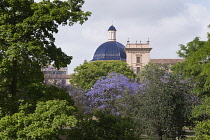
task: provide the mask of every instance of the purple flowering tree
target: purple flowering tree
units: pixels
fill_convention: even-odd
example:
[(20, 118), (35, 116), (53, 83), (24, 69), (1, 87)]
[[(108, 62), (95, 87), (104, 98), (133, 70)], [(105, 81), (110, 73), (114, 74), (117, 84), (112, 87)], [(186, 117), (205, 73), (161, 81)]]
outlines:
[[(105, 76), (98, 80), (97, 81), (93, 86), (91, 90), (89, 90), (86, 94), (89, 105), (89, 107), (92, 112), (98, 109), (114, 114), (119, 114), (119, 110), (116, 104), (118, 100), (122, 98), (125, 94), (133, 95), (137, 93), (139, 93), (140, 87), (141, 86), (134, 81), (130, 80), (125, 76), (121, 74), (116, 73), (112, 73), (107, 76)], [(121, 102), (120, 105), (125, 106), (126, 103), (125, 102)]]

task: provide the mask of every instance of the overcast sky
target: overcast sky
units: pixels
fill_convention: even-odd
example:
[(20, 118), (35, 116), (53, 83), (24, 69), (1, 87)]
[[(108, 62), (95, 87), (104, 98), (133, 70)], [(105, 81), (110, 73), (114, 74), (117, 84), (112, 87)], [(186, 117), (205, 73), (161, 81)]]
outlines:
[[(83, 10), (92, 12), (91, 18), (82, 25), (76, 24), (73, 26), (63, 26), (59, 27), (59, 32), (55, 35), (56, 39), (56, 45), (61, 48), (68, 55), (73, 56), (72, 62), (68, 67), (68, 73), (73, 73), (73, 69), (83, 63), (85, 60), (90, 61), (93, 57), (95, 51), (100, 45), (108, 40), (108, 28), (113, 24), (117, 30), (117, 41), (125, 45), (129, 37), (130, 43), (141, 42), (145, 44), (149, 37), (151, 47), (153, 48), (151, 52), (151, 58), (155, 59), (160, 58), (160, 59), (167, 58), (178, 58), (176, 53), (179, 49), (179, 44), (185, 44), (190, 41), (192, 41), (195, 37), (199, 37), (203, 40), (206, 40), (206, 36), (209, 31), (208, 26), (210, 23), (210, 0), (85, 0), (85, 4), (83, 6)], [(34, 0), (38, 2), (39, 0)]]

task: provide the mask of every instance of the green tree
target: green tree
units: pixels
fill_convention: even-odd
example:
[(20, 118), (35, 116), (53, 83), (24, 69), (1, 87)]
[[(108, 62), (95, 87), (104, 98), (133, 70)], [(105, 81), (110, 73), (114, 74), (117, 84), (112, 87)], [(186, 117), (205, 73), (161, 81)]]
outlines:
[[(26, 113), (33, 113), (36, 107), (37, 102), (42, 101), (47, 102), (45, 101), (51, 100), (55, 100), (57, 99), (62, 100), (66, 100), (69, 104), (70, 105), (74, 105), (74, 101), (73, 100), (69, 94), (68, 92), (67, 92), (63, 89), (58, 88), (54, 86), (47, 86), (43, 84), (39, 84), (39, 85), (28, 88), (30, 89), (28, 90), (33, 92), (24, 92), (20, 93), (25, 95), (18, 95), (24, 98), (20, 98), (23, 100), (22, 104), (25, 104), (30, 103), (31, 105), (32, 106), (28, 107)], [(0, 118), (11, 113), (7, 113), (9, 112), (11, 108), (11, 104), (12, 106), (14, 104), (17, 109), (19, 102), (19, 100), (17, 104), (12, 103), (11, 100), (1, 99), (0, 117)]]
[(94, 114), (94, 118), (88, 119), (84, 119), (78, 122), (77, 126), (73, 128), (70, 132), (69, 137), (69, 139), (82, 140), (136, 140), (137, 138), (134, 133), (133, 121), (129, 118), (121, 118), (120, 116), (116, 116), (106, 112), (99, 111)]
[(196, 125), (194, 131), (195, 129), (196, 140), (209, 140), (210, 138), (210, 121), (209, 117), (210, 113), (210, 98), (204, 98), (204, 99), (201, 105), (195, 107), (195, 109), (193, 111), (194, 118), (195, 117), (203, 116), (203, 119), (200, 121), (195, 121)]
[(50, 100), (46, 102), (38, 102), (36, 108), (35, 112), (30, 114), (26, 114), (25, 109), (31, 105), (25, 106), (27, 105), (21, 106), (20, 107), (20, 112), (16, 113), (12, 115), (8, 115), (0, 119), (0, 139), (15, 139), (19, 140), (23, 139), (40, 140), (56, 140), (60, 139), (60, 136), (66, 134), (66, 131), (62, 129), (65, 127), (73, 127), (75, 126), (77, 122), (76, 118), (72, 115), (75, 110), (74, 106), (69, 106), (68, 102), (64, 100)]
[(9, 112), (13, 113), (17, 112), (17, 107), (18, 99), (27, 97), (26, 93), (29, 94), (37, 94), (31, 89), (35, 88), (39, 88), (39, 86), (43, 81), (43, 75), (40, 68), (53, 63), (56, 68), (64, 67), (71, 62), (72, 57), (66, 55), (59, 47), (58, 49), (54, 43), (55, 41), (53, 34), (58, 32), (58, 25), (68, 25), (72, 26), (74, 23), (78, 22), (81, 24), (88, 19), (88, 16), (90, 16), (90, 12), (85, 12), (81, 10), (82, 5), (84, 4), (84, 0), (71, 0), (65, 1), (55, 0), (52, 2), (49, 0), (44, 0), (41, 2), (37, 3), (32, 0), (1, 0), (0, 17), (0, 89), (1, 94), (0, 97), (1, 102), (0, 107), (2, 108), (9, 105), (5, 105), (4, 102), (9, 103), (10, 108)]
[(144, 84), (143, 89), (143, 94), (136, 97), (139, 101), (139, 111), (137, 110), (138, 113), (133, 117), (137, 117), (142, 123), (143, 128), (147, 134), (157, 134), (161, 140), (163, 135), (167, 137), (171, 137), (173, 138), (181, 136), (181, 131), (183, 126), (187, 125), (191, 112), (192, 108), (192, 94), (190, 94), (191, 88), (189, 82), (185, 81), (178, 75), (173, 74), (168, 71), (168, 67), (164, 66), (159, 66), (155, 64), (148, 64), (141, 73), (141, 80)]
[(199, 95), (210, 95), (209, 88), (210, 90), (210, 73), (208, 69), (209, 69), (210, 65), (209, 57), (210, 53), (210, 42), (209, 38), (208, 41), (200, 41), (200, 40), (197, 36), (194, 40), (188, 43), (186, 44), (188, 45), (180, 45), (180, 49), (178, 52), (178, 54), (179, 56), (184, 58), (185, 60), (186, 61), (177, 64), (172, 67), (173, 72), (178, 73), (189, 79), (189, 78), (196, 83), (195, 85), (194, 92), (198, 94)]
[(196, 134), (196, 139), (209, 139), (210, 135), (209, 111), (210, 105), (209, 103), (210, 99), (210, 70), (209, 72), (210, 66), (210, 39), (210, 35), (208, 32), (207, 41), (202, 41), (197, 37), (186, 45), (180, 45), (180, 49), (178, 52), (179, 56), (185, 58), (185, 61), (181, 63), (175, 64), (177, 65), (173, 66), (173, 72), (179, 73), (185, 77), (195, 82), (193, 92), (199, 95), (202, 99), (200, 105), (195, 107), (193, 115), (199, 119), (202, 117), (203, 119), (196, 122), (195, 132)]
[(83, 62), (85, 63), (75, 68), (74, 71), (75, 73), (71, 75), (71, 83), (76, 85), (85, 89), (90, 89), (96, 82), (99, 78), (103, 76), (107, 76), (110, 73), (116, 72), (117, 73), (122, 74), (128, 77), (129, 78), (135, 78), (136, 75), (134, 74), (133, 70), (128, 67), (127, 63), (123, 61), (94, 61), (90, 62)]

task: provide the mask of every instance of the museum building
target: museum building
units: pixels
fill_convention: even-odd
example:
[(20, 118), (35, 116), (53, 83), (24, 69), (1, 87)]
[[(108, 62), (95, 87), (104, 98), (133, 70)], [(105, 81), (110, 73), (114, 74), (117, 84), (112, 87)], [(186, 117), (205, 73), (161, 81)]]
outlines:
[(150, 47), (150, 43), (149, 39), (146, 43), (130, 43), (128, 40), (126, 45), (127, 46), (125, 46), (116, 40), (116, 29), (113, 25), (109, 27), (108, 32), (108, 41), (102, 44), (97, 48), (91, 61), (98, 61), (117, 60), (126, 61), (130, 67), (134, 70), (135, 73), (139, 73), (142, 68), (143, 67), (150, 62), (160, 64), (174, 65), (175, 64), (178, 62), (183, 62), (183, 59), (150, 59), (150, 51), (153, 49)]
[[(174, 65), (178, 62), (183, 62), (184, 59), (150, 59), (150, 51), (153, 49), (150, 47), (150, 43), (149, 39), (146, 43), (130, 43), (128, 40), (126, 46), (125, 46), (121, 43), (116, 41), (116, 29), (113, 25), (109, 27), (108, 32), (108, 41), (104, 43), (103, 43), (97, 48), (91, 61), (101, 61), (118, 60), (127, 62), (129, 66), (133, 69), (135, 73), (139, 73), (142, 68), (143, 67), (150, 62), (160, 64)], [(60, 85), (58, 84), (65, 85), (69, 85), (70, 75), (67, 75), (67, 67), (63, 68), (61, 68), (58, 70), (52, 66), (48, 66), (47, 68), (42, 68), (42, 70), (44, 74), (45, 83), (47, 84)]]

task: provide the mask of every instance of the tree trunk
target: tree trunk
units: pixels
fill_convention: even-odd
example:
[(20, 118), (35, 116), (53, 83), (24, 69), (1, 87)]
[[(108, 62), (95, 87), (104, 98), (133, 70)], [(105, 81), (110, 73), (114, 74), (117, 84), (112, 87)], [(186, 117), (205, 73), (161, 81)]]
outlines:
[(162, 135), (163, 135), (162, 131), (160, 131), (158, 132), (159, 140), (162, 140)]
[(11, 106), (11, 110), (12, 112), (10, 113), (16, 113), (18, 111), (16, 103), (17, 102), (16, 98), (17, 92), (17, 60), (13, 60), (12, 63), (13, 67), (13, 71), (11, 85), (10, 89), (11, 87), (10, 91), (12, 96), (12, 103), (15, 105)]

